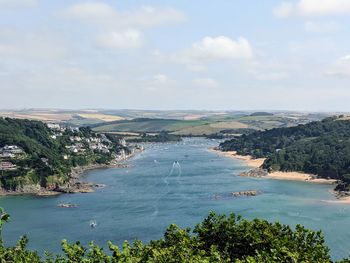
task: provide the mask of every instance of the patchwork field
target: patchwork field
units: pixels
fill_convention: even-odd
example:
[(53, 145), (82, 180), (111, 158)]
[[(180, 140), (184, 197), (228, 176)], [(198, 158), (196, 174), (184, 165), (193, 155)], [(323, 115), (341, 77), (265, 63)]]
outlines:
[(118, 116), (108, 115), (104, 114), (92, 113), (79, 113), (77, 115), (85, 119), (95, 119), (100, 120), (106, 122), (108, 122), (120, 120), (124, 120), (125, 118)]
[(0, 117), (8, 117), (22, 119), (27, 119), (43, 121), (50, 122), (60, 122), (67, 121), (71, 119), (72, 119), (72, 114), (66, 113), (51, 113), (31, 112), (26, 113), (24, 112), (0, 112)]
[(249, 125), (235, 121), (219, 121), (217, 122), (195, 126), (192, 126), (185, 128), (180, 129), (174, 132), (174, 134), (179, 135), (186, 135), (190, 134), (195, 135), (203, 135), (203, 134), (207, 135), (212, 134), (219, 133), (224, 130), (237, 129), (242, 129), (249, 128)]
[(87, 125), (99, 123), (104, 122), (108, 122), (120, 120), (124, 120), (126, 118), (115, 115), (111, 115), (100, 113), (96, 111), (90, 110), (75, 111), (61, 110), (23, 110), (19, 111), (4, 111), (0, 112), (0, 117), (8, 117), (21, 119), (40, 120), (38, 121), (61, 123), (65, 123), (79, 126), (82, 125)]
[(306, 123), (315, 120), (319, 120), (330, 115), (326, 113), (279, 112), (255, 112), (233, 111), (173, 111), (129, 110), (67, 110), (45, 109), (31, 109), (27, 110), (7, 111), (0, 111), (0, 117), (6, 117), (38, 120), (48, 122), (62, 123), (67, 125), (76, 126), (91, 126), (94, 130), (99, 132), (144, 133), (157, 133), (161, 131), (165, 131), (179, 135), (203, 135), (216, 134), (222, 132), (230, 134), (235, 134), (240, 133), (240, 129), (261, 130), (282, 127), (288, 127)]
[(315, 120), (323, 118), (325, 116), (303, 115), (299, 117), (283, 115), (253, 116), (225, 116), (210, 116), (210, 118), (204, 118), (196, 120), (152, 119), (145, 118), (129, 120), (117, 121), (110, 123), (98, 124), (92, 127), (95, 131), (102, 132), (140, 132), (151, 133), (165, 131), (178, 135), (205, 135), (221, 133), (222, 132), (234, 134), (240, 133), (240, 129), (262, 130), (281, 127), (288, 127), (309, 122)]

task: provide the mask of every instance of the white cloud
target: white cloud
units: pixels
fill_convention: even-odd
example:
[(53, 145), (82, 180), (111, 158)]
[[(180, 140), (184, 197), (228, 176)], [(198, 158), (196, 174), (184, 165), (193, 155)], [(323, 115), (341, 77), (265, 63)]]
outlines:
[(338, 58), (330, 67), (325, 73), (326, 76), (328, 76), (340, 78), (350, 78), (350, 55), (345, 55), (345, 56)]
[(324, 15), (345, 14), (349, 14), (350, 12), (350, 1), (346, 0), (300, 0), (297, 7), (301, 15)]
[(205, 65), (197, 64), (187, 64), (186, 66), (188, 70), (195, 72), (202, 72), (207, 70), (207, 67)]
[(135, 10), (129, 11), (120, 11), (110, 5), (99, 2), (87, 2), (76, 4), (67, 9), (65, 13), (65, 16), (78, 19), (83, 22), (91, 23), (97, 26), (104, 26), (110, 28), (114, 28), (145, 27), (151, 27), (171, 23), (178, 23), (186, 20), (185, 14), (178, 10), (173, 8), (158, 8), (149, 6), (145, 6)]
[(341, 60), (350, 60), (350, 55), (346, 55), (340, 58), (338, 59)]
[(201, 39), (200, 41), (193, 43), (191, 47), (178, 52), (170, 56), (169, 56), (171, 61), (176, 63), (183, 64), (189, 71), (198, 72), (202, 72), (206, 71), (210, 64), (214, 64), (220, 62), (218, 61), (233, 64), (237, 63), (242, 64), (246, 61), (250, 61), (254, 58), (254, 54), (253, 49), (250, 44), (248, 40), (243, 37), (240, 37), (236, 40), (230, 38), (225, 36), (211, 37), (208, 36)]
[(317, 33), (330, 33), (335, 32), (339, 30), (339, 26), (337, 23), (333, 22), (322, 22), (308, 21), (304, 24), (304, 28), (306, 32)]
[(153, 78), (154, 82), (161, 83), (163, 84), (167, 82), (168, 81), (168, 77), (166, 75), (162, 74), (157, 74), (153, 76)]
[(206, 36), (200, 41), (192, 44), (191, 48), (182, 51), (172, 56), (172, 60), (179, 63), (185, 64), (189, 70), (198, 72), (206, 70), (206, 65), (204, 64), (211, 61), (220, 60), (245, 60), (253, 58), (253, 50), (248, 40), (240, 36), (237, 41), (225, 36), (211, 37)]
[(119, 32), (110, 32), (102, 34), (97, 37), (97, 45), (100, 47), (114, 49), (123, 49), (138, 48), (142, 46), (142, 37), (140, 31), (130, 29), (125, 31)]
[(135, 24), (136, 26), (145, 27), (151, 27), (165, 24), (174, 23), (178, 23), (183, 22), (187, 20), (186, 15), (182, 12), (176, 9), (172, 8), (158, 8), (150, 6), (145, 6), (133, 12), (124, 13), (123, 16), (129, 24)]
[(245, 38), (241, 37), (236, 41), (228, 37), (222, 36), (216, 37), (205, 37), (199, 42), (194, 43), (191, 49), (187, 51), (188, 55), (195, 59), (203, 60), (220, 59), (248, 59), (253, 57), (253, 52), (250, 43)]
[(325, 36), (320, 36), (322, 37), (315, 38), (311, 38), (304, 40), (291, 41), (287, 44), (288, 48), (288, 51), (290, 55), (299, 56), (309, 56), (312, 54), (318, 55), (323, 53), (325, 54), (326, 53), (337, 52), (339, 48), (339, 44), (337, 43), (336, 38), (329, 37)]
[(289, 2), (283, 2), (278, 6), (273, 9), (273, 12), (275, 16), (280, 17), (288, 17), (292, 15), (294, 10), (294, 6), (293, 3)]
[(219, 85), (217, 81), (215, 79), (211, 78), (196, 78), (198, 79), (194, 79), (193, 82), (194, 85), (200, 88), (217, 88)]
[(255, 74), (255, 78), (259, 80), (274, 81), (285, 79), (288, 77), (288, 73), (284, 72), (267, 72), (263, 73), (259, 73)]
[(306, 16), (318, 16), (350, 14), (350, 0), (298, 0), (296, 3), (291, 1), (287, 2), (283, 2), (278, 6), (274, 8), (273, 12), (276, 16), (281, 17), (288, 17), (293, 15)]
[(88, 2), (84, 3), (76, 4), (72, 6), (67, 10), (66, 11), (66, 15), (75, 18), (83, 20), (91, 21), (106, 20), (113, 18), (117, 15), (114, 9), (110, 6), (104, 3), (98, 2)]
[(186, 20), (185, 14), (178, 10), (173, 8), (159, 8), (148, 6), (144, 6), (138, 9), (125, 11), (118, 10), (113, 6), (105, 3), (94, 1), (96, 2), (83, 2), (70, 6), (63, 14), (64, 17), (69, 18), (76, 19), (81, 22), (89, 25), (93, 27), (99, 32), (96, 38), (98, 47), (114, 49), (135, 48), (141, 47), (143, 43), (141, 29), (163, 25), (171, 23), (178, 23)]
[(155, 74), (149, 78), (144, 79), (140, 80), (142, 81), (142, 87), (146, 89), (145, 90), (153, 92), (161, 93), (169, 95), (168, 92), (176, 92), (178, 89), (178, 80), (173, 79), (167, 75), (162, 73), (158, 73), (160, 74)]
[(0, 7), (5, 8), (23, 8), (36, 6), (38, 4), (38, 0), (0, 0)]
[(8, 28), (2, 28), (0, 31), (0, 57), (12, 58), (27, 59), (53, 59), (65, 57), (68, 53), (68, 49), (66, 44), (60, 36), (54, 32), (44, 31), (36, 32), (32, 32), (28, 33)]
[(266, 57), (259, 57), (247, 64), (247, 72), (251, 74), (254, 78), (258, 80), (269, 81), (276, 81), (285, 79), (289, 78), (291, 72), (295, 71), (295, 66), (290, 62), (283, 62), (276, 60), (272, 60)]

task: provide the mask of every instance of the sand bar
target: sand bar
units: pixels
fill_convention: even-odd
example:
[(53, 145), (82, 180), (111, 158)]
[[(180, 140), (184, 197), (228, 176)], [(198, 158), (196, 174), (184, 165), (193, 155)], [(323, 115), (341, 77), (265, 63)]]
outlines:
[[(267, 178), (279, 180), (302, 181), (303, 181), (322, 184), (332, 184), (336, 183), (337, 180), (331, 179), (319, 178), (318, 179), (316, 175), (308, 174), (300, 172), (283, 172), (277, 171), (279, 172), (274, 172), (270, 173), (266, 176), (265, 177)], [(255, 159), (251, 157), (253, 156), (246, 156), (238, 155), (236, 151), (229, 151), (225, 152), (215, 149), (208, 149), (211, 151), (227, 157), (233, 158), (234, 159), (243, 161), (246, 165), (253, 168), (257, 168), (261, 167), (265, 160), (265, 158), (261, 158)], [(349, 204), (350, 202), (350, 196), (349, 198)]]
[(300, 172), (283, 172), (277, 171), (279, 172), (273, 172), (268, 174), (267, 178), (282, 180), (304, 181), (315, 183), (324, 184), (333, 184), (337, 182), (337, 180), (331, 179), (319, 178), (318, 179), (316, 175), (308, 174)]
[(229, 157), (234, 159), (243, 161), (247, 166), (255, 168), (259, 168), (264, 163), (265, 159), (266, 158), (261, 158), (255, 159), (250, 156), (248, 156), (238, 155), (236, 151), (230, 151), (224, 152), (213, 148), (208, 150), (224, 156)]
[(328, 203), (341, 204), (350, 204), (350, 196), (346, 196), (348, 197), (343, 197), (339, 198), (336, 200), (326, 200), (324, 201)]

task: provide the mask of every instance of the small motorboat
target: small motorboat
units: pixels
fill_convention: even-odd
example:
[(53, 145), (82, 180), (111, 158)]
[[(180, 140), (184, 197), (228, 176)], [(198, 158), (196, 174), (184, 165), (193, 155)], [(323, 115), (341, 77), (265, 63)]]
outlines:
[(91, 220), (90, 222), (90, 226), (91, 228), (95, 228), (97, 226), (97, 222), (95, 220)]
[(76, 204), (68, 203), (61, 203), (57, 205), (59, 206), (57, 207), (66, 208), (74, 208), (78, 206)]

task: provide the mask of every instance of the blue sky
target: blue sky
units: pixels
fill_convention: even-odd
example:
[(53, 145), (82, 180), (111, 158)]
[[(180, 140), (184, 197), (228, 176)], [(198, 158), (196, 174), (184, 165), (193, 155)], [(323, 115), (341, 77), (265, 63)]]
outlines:
[(63, 0), (58, 1), (30, 0), (0, 0), (0, 108), (112, 108), (161, 109), (212, 109), (243, 110), (266, 109), (322, 111), (350, 111), (350, 28), (350, 0), (269, 0), (163, 1), (85, 1)]

